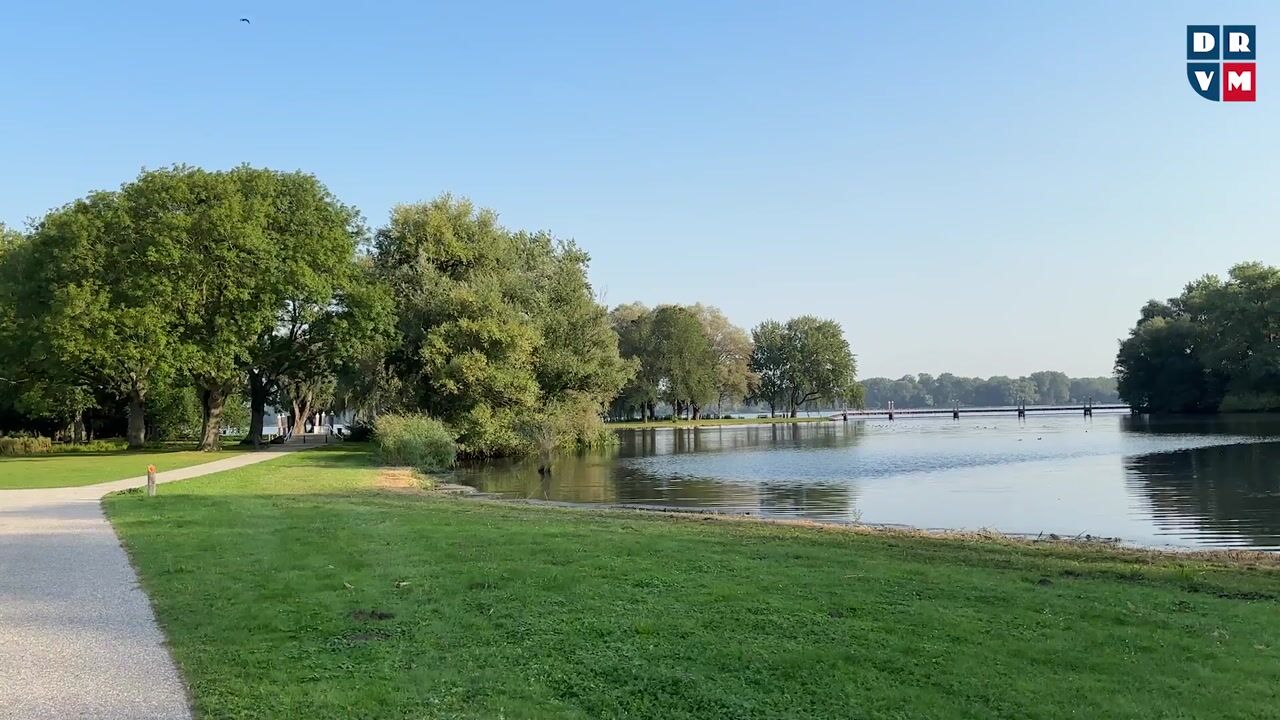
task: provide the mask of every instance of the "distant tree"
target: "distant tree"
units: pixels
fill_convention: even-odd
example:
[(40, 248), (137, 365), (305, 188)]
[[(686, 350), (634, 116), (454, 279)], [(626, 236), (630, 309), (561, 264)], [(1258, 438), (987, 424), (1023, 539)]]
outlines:
[(660, 391), (664, 400), (671, 404), (677, 418), (687, 411), (691, 419), (699, 419), (702, 407), (716, 399), (718, 377), (715, 351), (697, 314), (692, 309), (682, 306), (668, 305), (657, 308), (654, 314), (652, 334), (654, 361), (661, 373)]
[(789, 414), (794, 418), (805, 403), (816, 400), (832, 400), (844, 398), (851, 393), (856, 374), (856, 364), (840, 325), (832, 320), (824, 320), (811, 316), (801, 316), (782, 324), (770, 321), (760, 324), (753, 332), (754, 349), (749, 367), (759, 377), (757, 397), (770, 405), (772, 415), (780, 398), (785, 403)]
[(1234, 266), (1225, 280), (1210, 274), (1187, 285), (1182, 294), (1164, 303), (1152, 300), (1141, 309), (1139, 320), (1127, 339), (1122, 342), (1116, 361), (1119, 394), (1129, 404), (1156, 412), (1208, 412), (1220, 410), (1257, 410), (1280, 409), (1280, 320), (1280, 269), (1255, 262)]
[(1155, 412), (1201, 412), (1215, 410), (1221, 399), (1224, 382), (1210, 373), (1201, 359), (1202, 332), (1190, 318), (1167, 319), (1162, 317), (1154, 317), (1139, 324), (1122, 344), (1116, 360), (1119, 393), (1124, 400), (1134, 406)]
[(1071, 382), (1065, 373), (1057, 371), (1041, 371), (1030, 374), (1030, 380), (1036, 385), (1037, 401), (1044, 404), (1058, 404), (1068, 402), (1071, 397)]
[(1100, 403), (1117, 403), (1120, 399), (1117, 390), (1117, 382), (1115, 377), (1108, 376), (1104, 377), (1082, 378), (1073, 378), (1070, 382), (1070, 402), (1084, 402), (1090, 400)]
[(749, 368), (755, 377), (754, 397), (757, 401), (766, 403), (769, 407), (771, 416), (776, 415), (778, 408), (786, 402), (789, 387), (788, 376), (789, 368), (788, 337), (783, 324), (769, 319), (752, 329), (753, 352), (749, 360)]
[(631, 377), (623, 386), (614, 402), (619, 417), (629, 417), (634, 410), (639, 410), (641, 421), (654, 419), (655, 406), (659, 399), (660, 367), (652, 342), (653, 311), (641, 303), (622, 304), (610, 312), (610, 322), (617, 336), (620, 354), (631, 366)]
[(730, 322), (726, 316), (716, 307), (696, 303), (691, 309), (701, 322), (704, 332), (711, 344), (715, 357), (717, 414), (722, 413), (724, 400), (729, 399), (736, 403), (746, 398), (754, 381), (749, 365), (752, 348), (751, 338), (745, 331)]

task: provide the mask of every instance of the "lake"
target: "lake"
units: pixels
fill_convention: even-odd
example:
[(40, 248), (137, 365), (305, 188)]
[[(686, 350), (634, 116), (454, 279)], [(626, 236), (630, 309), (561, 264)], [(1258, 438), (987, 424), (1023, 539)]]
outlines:
[(921, 528), (988, 529), (1021, 534), (1095, 535), (1148, 546), (1280, 548), (1280, 415), (1219, 416), (1208, 418), (1161, 418), (1099, 413), (1092, 417), (1032, 413), (1025, 421), (1009, 415), (964, 415), (957, 421), (948, 417), (772, 425), (619, 431), (620, 444), (613, 450), (557, 457), (552, 475), (540, 478), (535, 461), (468, 464), (457, 472), (458, 481), (504, 496), (572, 502), (638, 505), (832, 521), (898, 524)]

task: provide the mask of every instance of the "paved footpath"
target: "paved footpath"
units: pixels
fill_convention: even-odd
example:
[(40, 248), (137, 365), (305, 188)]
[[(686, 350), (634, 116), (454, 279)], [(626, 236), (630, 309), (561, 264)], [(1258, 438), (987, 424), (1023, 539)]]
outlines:
[[(186, 689), (170, 656), (148, 600), (99, 502), (105, 494), (146, 484), (143, 476), (84, 487), (28, 490), (0, 490), (0, 720), (19, 720), (89, 718), (104, 720), (152, 720), (191, 717)], [(290, 444), (158, 474), (157, 482), (172, 482), (262, 462), (305, 447)]]

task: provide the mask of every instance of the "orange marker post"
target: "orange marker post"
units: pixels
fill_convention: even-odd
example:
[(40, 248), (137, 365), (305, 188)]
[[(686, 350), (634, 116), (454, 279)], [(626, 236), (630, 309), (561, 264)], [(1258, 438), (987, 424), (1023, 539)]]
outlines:
[(148, 497), (154, 497), (156, 494), (156, 477), (157, 473), (155, 465), (149, 465), (147, 469), (147, 475), (146, 492)]

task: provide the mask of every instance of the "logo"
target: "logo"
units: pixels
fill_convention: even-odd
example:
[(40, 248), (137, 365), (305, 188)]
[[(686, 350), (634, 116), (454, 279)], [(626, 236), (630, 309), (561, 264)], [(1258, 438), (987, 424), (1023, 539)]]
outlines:
[(1187, 77), (1194, 91), (1206, 100), (1229, 102), (1256, 102), (1256, 43), (1256, 25), (1188, 25), (1187, 30)]

